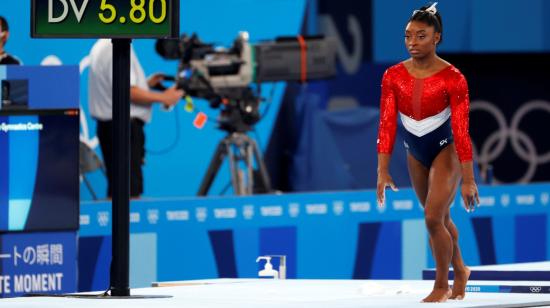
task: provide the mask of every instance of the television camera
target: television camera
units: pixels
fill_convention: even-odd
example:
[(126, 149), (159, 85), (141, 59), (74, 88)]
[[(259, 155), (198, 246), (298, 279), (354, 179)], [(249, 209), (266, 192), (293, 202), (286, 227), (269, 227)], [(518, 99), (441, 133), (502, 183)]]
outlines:
[[(206, 195), (225, 156), (229, 156), (232, 181), (235, 194), (246, 195), (256, 192), (269, 192), (271, 189), (266, 169), (255, 141), (246, 134), (261, 118), (259, 108), (261, 100), (261, 82), (294, 81), (302, 82), (333, 77), (336, 73), (336, 44), (335, 40), (318, 36), (312, 37), (282, 37), (272, 41), (262, 42), (254, 45), (249, 42), (248, 32), (240, 32), (230, 48), (220, 48), (208, 43), (203, 43), (196, 34), (189, 36), (183, 35), (178, 39), (158, 39), (155, 47), (158, 54), (165, 59), (179, 61), (177, 74), (174, 79), (177, 87), (184, 90), (188, 96), (206, 99), (212, 108), (219, 108), (218, 128), (229, 133), (219, 144), (198, 192), (199, 195)], [(262, 187), (254, 187), (253, 157), (255, 158)], [(246, 171), (239, 170), (239, 163), (244, 163)]]

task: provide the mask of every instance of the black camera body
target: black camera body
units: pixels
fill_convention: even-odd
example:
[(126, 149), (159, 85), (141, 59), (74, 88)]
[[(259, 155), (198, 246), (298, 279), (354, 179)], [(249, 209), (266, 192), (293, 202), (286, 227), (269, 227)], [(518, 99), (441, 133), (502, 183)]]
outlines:
[[(241, 31), (229, 49), (215, 47), (211, 44), (203, 43), (195, 33), (189, 37), (184, 35), (177, 39), (159, 39), (156, 44), (156, 52), (166, 59), (179, 60), (178, 71), (175, 80), (178, 88), (183, 89), (188, 95), (209, 100), (211, 108), (220, 108), (221, 112), (218, 121), (220, 129), (230, 132), (247, 132), (260, 120), (259, 106), (261, 99), (259, 90), (261, 82), (284, 81), (305, 81), (333, 77), (336, 73), (336, 42), (330, 38), (316, 37), (306, 37), (280, 38), (274, 41), (264, 42), (255, 45), (249, 44), (248, 33)], [(255, 91), (251, 87), (254, 83), (258, 84)]]

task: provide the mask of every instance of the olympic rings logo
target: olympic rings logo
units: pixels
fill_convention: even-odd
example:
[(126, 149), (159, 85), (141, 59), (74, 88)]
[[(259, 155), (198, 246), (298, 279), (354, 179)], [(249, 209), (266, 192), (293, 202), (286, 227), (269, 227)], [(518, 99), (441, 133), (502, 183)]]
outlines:
[[(496, 119), (498, 126), (497, 130), (488, 136), (480, 148), (479, 153), (474, 144), (472, 144), (474, 155), (479, 163), (483, 166), (487, 166), (501, 155), (509, 141), (515, 153), (524, 161), (528, 163), (528, 167), (525, 173), (517, 182), (522, 183), (526, 183), (531, 181), (535, 175), (538, 165), (546, 164), (550, 162), (550, 151), (541, 155), (538, 153), (536, 145), (528, 134), (522, 131), (519, 127), (525, 115), (536, 110), (546, 111), (550, 114), (550, 102), (541, 100), (536, 100), (530, 101), (524, 104), (517, 110), (512, 119), (509, 127), (503, 112), (493, 104), (489, 102), (481, 100), (472, 101), (471, 107), (471, 111), (481, 111), (489, 113)], [(499, 182), (495, 176), (495, 181)]]
[(530, 292), (534, 293), (538, 293), (541, 292), (542, 288), (543, 287), (530, 287), (529, 290), (530, 288)]

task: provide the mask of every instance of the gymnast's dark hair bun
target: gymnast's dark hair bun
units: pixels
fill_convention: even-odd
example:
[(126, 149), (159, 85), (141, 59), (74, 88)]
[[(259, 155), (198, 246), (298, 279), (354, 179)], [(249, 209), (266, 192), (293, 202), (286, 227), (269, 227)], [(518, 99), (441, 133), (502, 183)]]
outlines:
[(408, 22), (417, 21), (425, 23), (429, 26), (433, 26), (435, 31), (436, 32), (441, 34), (441, 38), (439, 42), (440, 44), (443, 39), (443, 25), (441, 16), (439, 12), (435, 7), (435, 5), (431, 4), (430, 5), (426, 5), (417, 10), (414, 11)]

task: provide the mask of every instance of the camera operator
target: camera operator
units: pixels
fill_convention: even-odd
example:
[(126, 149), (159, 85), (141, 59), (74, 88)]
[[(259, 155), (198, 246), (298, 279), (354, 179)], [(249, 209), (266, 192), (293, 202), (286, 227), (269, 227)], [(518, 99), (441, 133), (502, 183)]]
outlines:
[[(130, 156), (130, 197), (139, 198), (143, 192), (143, 179), (142, 168), (145, 156), (145, 143), (144, 124), (150, 121), (153, 103), (161, 103), (168, 107), (176, 104), (183, 96), (184, 92), (173, 87), (160, 92), (150, 90), (163, 81), (163, 75), (155, 74), (147, 80), (142, 67), (132, 47), (131, 49), (130, 88), (130, 119), (131, 123), (130, 134), (131, 139)], [(112, 44), (110, 39), (100, 39), (93, 46), (90, 53), (89, 88), (89, 108), (92, 117), (97, 120), (97, 132), (107, 171), (108, 185), (108, 197), (112, 197), (112, 165), (113, 147), (112, 132), (113, 128), (112, 113)]]
[(4, 48), (7, 43), (9, 36), (9, 26), (7, 20), (2, 16), (0, 16), (0, 65), (20, 65), (21, 61), (15, 57), (7, 53), (6, 52)]

